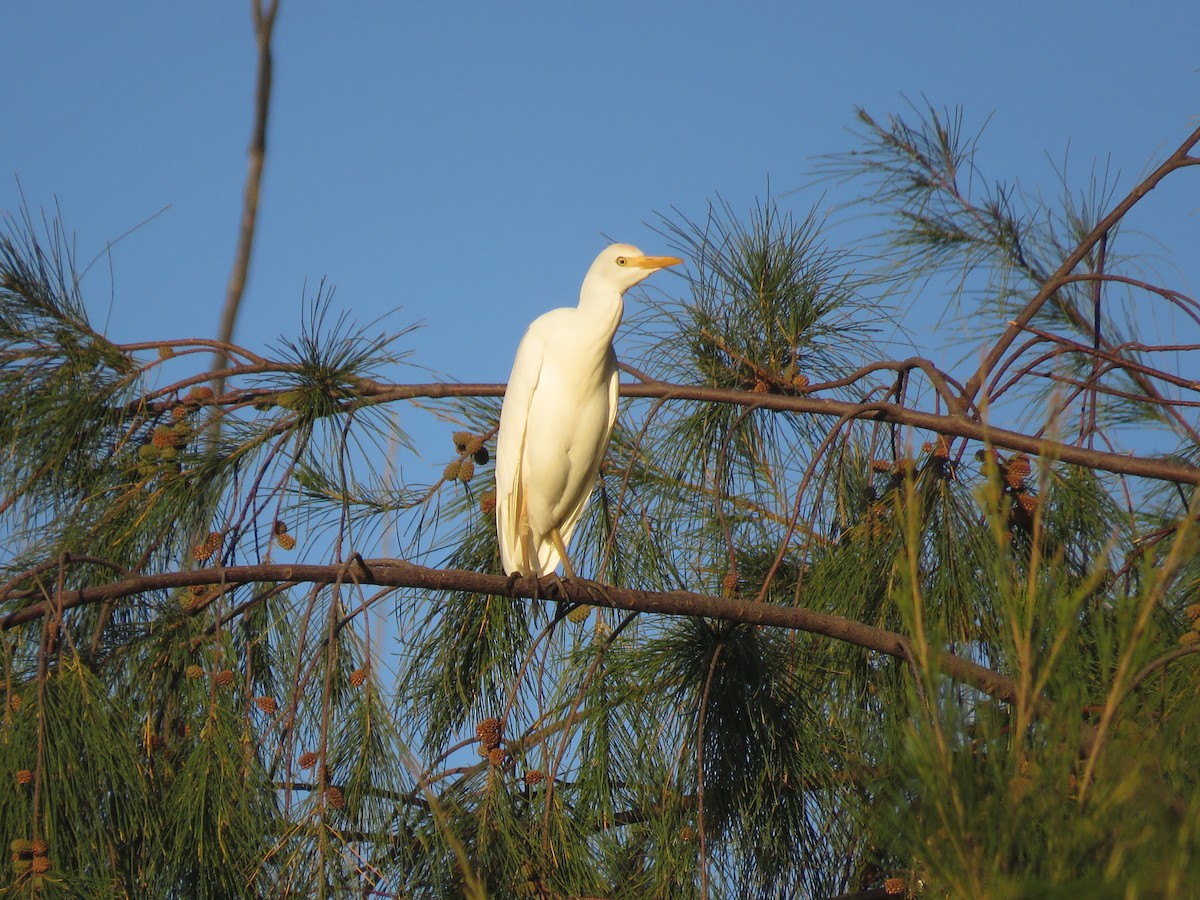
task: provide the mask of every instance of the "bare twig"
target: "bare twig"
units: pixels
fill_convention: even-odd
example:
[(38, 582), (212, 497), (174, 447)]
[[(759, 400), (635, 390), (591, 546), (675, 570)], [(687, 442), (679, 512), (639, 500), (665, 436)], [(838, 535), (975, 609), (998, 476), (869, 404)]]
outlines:
[(1200, 142), (1200, 129), (1196, 129), (1171, 156), (1138, 185), (1098, 223), (1063, 262), (1055, 273), (1046, 281), (990, 349), (976, 372), (966, 383), (963, 401), (969, 404), (975, 400), (983, 383), (1025, 327), (1066, 282), (1076, 267), (1105, 235), (1147, 194), (1167, 176), (1176, 170), (1197, 162), (1187, 154)]
[[(269, 0), (264, 7), (263, 0), (251, 0), (258, 57), (252, 134), (248, 152), (249, 160), (243, 199), (243, 208), (234, 263), (229, 280), (218, 332), (218, 342), (229, 343), (232, 339), (235, 322), (244, 293), (252, 253), (265, 157), (267, 128), (273, 67), (271, 41), (279, 0)], [(225, 349), (219, 349), (214, 356), (213, 368), (219, 373), (227, 366), (228, 358)], [(215, 390), (219, 393), (223, 391), (224, 377), (218, 373)]]

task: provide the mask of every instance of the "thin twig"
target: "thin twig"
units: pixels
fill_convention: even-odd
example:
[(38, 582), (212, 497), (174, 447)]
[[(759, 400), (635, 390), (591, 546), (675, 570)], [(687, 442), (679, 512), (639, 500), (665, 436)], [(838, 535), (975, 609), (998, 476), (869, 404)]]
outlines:
[[(279, 0), (270, 0), (264, 8), (261, 0), (251, 0), (258, 56), (252, 134), (248, 152), (249, 160), (243, 198), (243, 207), (236, 251), (218, 331), (218, 340), (223, 343), (231, 342), (237, 316), (244, 293), (252, 254), (265, 158), (267, 129), (273, 68), (271, 41)], [(213, 369), (220, 374), (227, 366), (228, 356), (223, 348), (214, 355)], [(224, 377), (218, 373), (214, 388), (218, 394), (223, 392)]]

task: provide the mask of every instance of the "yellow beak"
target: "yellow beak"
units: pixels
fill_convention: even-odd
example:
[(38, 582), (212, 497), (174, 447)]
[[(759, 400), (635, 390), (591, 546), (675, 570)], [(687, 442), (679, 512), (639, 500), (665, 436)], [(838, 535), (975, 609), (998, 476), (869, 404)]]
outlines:
[(682, 259), (676, 257), (666, 256), (641, 256), (639, 257), (632, 257), (627, 261), (631, 267), (655, 270), (683, 263)]

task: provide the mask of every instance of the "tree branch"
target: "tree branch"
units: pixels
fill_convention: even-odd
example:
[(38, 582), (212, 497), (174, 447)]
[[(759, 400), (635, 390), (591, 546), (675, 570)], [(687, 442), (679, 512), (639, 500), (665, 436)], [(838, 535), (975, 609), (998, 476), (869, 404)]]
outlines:
[[(244, 292), (253, 248), (262, 178), (265, 161), (266, 138), (273, 69), (271, 41), (279, 0), (272, 0), (264, 7), (261, 0), (251, 0), (258, 56), (252, 136), (248, 150), (249, 161), (243, 199), (243, 208), (234, 263), (230, 276), (218, 331), (218, 341), (227, 344), (232, 340), (234, 326)], [(213, 368), (219, 373), (225, 369), (229, 357), (224, 349), (219, 349), (214, 356)], [(224, 378), (218, 374), (216, 391), (222, 393)]]
[(1014, 319), (989, 351), (976, 372), (967, 382), (963, 399), (968, 404), (974, 401), (984, 381), (1019, 335), (1050, 298), (1064, 285), (1075, 268), (1101, 239), (1147, 194), (1152, 190), (1169, 174), (1194, 162), (1187, 153), (1200, 142), (1200, 129), (1196, 129), (1170, 157), (1137, 186), (1096, 225), (1049, 279), (1045, 281), (1037, 293)]
[[(308, 583), (316, 585), (353, 584), (486, 594), (543, 601), (581, 603), (637, 612), (695, 616), (819, 634), (906, 661), (912, 658), (907, 636), (836, 615), (804, 608), (717, 597), (680, 590), (656, 592), (606, 586), (584, 580), (543, 579), (539, 584), (531, 576), (517, 579), (457, 569), (434, 569), (399, 560), (367, 560), (360, 564), (300, 565), (276, 564), (213, 567), (188, 571), (138, 576), (103, 585), (65, 591), (57, 604), (45, 600), (9, 613), (0, 620), (0, 631), (8, 630), (54, 612), (154, 591), (202, 585), (239, 585), (268, 582)], [(1012, 703), (1019, 696), (1016, 680), (949, 652), (943, 652), (937, 661), (941, 672), (998, 700)], [(0, 600), (19, 600), (31, 595), (12, 591)]]

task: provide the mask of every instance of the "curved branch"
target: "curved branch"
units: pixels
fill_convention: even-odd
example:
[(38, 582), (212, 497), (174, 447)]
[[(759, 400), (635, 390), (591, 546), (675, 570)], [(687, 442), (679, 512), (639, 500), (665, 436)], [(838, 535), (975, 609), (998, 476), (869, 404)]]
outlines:
[(1195, 163), (1188, 153), (1200, 140), (1200, 129), (1196, 129), (1172, 155), (1139, 184), (1098, 223), (1063, 262), (1055, 273), (1043, 283), (1035, 296), (1029, 301), (987, 353), (976, 372), (967, 382), (963, 400), (968, 404), (974, 401), (984, 381), (1022, 331), (1057, 291), (1066, 284), (1074, 269), (1100, 240), (1147, 194), (1173, 171)]
[[(399, 560), (381, 559), (348, 564), (310, 565), (269, 564), (219, 567), (133, 577), (103, 585), (65, 591), (56, 601), (40, 601), (0, 617), (0, 632), (60, 611), (149, 592), (201, 585), (240, 585), (268, 582), (310, 583), (314, 585), (355, 584), (488, 594), (542, 601), (582, 603), (638, 612), (695, 616), (817, 634), (907, 661), (912, 657), (907, 636), (840, 616), (800, 607), (788, 607), (747, 600), (722, 598), (681, 590), (656, 592), (606, 586), (584, 580), (543, 579), (541, 583), (530, 577), (516, 579), (457, 569), (434, 569)], [(949, 652), (943, 652), (937, 662), (942, 673), (1000, 701), (1013, 702), (1019, 696), (1016, 680)], [(25, 600), (33, 595), (14, 591), (0, 600)]]

